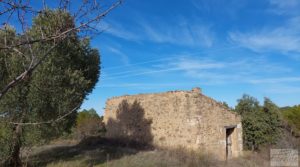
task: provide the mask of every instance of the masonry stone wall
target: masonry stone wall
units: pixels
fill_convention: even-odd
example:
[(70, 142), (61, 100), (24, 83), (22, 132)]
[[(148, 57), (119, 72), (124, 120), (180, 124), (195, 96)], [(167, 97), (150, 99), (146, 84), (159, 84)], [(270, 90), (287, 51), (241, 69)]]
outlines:
[(199, 88), (191, 91), (174, 91), (162, 93), (132, 95), (116, 97), (107, 100), (106, 105), (104, 119), (107, 131), (106, 136), (109, 138), (123, 138), (151, 144), (158, 147), (171, 148), (183, 147), (215, 155), (220, 159), (226, 159), (227, 155), (226, 150), (226, 128), (233, 128), (233, 133), (231, 134), (232, 146), (232, 157), (236, 157), (242, 154), (242, 136), (241, 121), (240, 117), (231, 111), (227, 110), (223, 105), (208, 97), (202, 94)]

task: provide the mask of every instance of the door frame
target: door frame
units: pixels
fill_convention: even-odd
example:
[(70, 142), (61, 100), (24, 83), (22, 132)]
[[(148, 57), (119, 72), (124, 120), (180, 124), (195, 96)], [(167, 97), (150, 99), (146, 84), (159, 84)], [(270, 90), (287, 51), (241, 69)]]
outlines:
[[(225, 130), (225, 152), (226, 160), (230, 159), (231, 157), (232, 159), (232, 153), (233, 141), (235, 141), (231, 138), (234, 136), (232, 136), (233, 134), (236, 130), (237, 125), (231, 125), (229, 126), (224, 126)], [(230, 141), (230, 143), (228, 143), (228, 138)], [(230, 145), (230, 149), (229, 151), (229, 147)]]

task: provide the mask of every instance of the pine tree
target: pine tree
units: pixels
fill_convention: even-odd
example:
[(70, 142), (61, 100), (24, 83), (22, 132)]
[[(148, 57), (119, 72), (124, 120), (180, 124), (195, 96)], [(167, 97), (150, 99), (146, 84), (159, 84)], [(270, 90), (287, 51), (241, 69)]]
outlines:
[[(19, 156), (21, 147), (51, 140), (60, 135), (65, 131), (69, 131), (75, 122), (76, 112), (85, 98), (92, 90), (97, 82), (100, 71), (100, 57), (97, 50), (91, 48), (88, 39), (79, 39), (77, 32), (71, 33), (55, 47), (45, 61), (37, 67), (35, 71), (12, 89), (1, 99), (0, 104), (1, 125), (8, 133), (0, 138), (0, 144), (6, 144), (0, 146), (1, 150), (1, 159), (6, 158), (9, 165), (18, 166), (22, 165)], [(27, 36), (34, 38), (64, 30), (74, 27), (74, 21), (70, 14), (64, 11), (57, 10), (53, 11), (49, 10), (38, 15), (33, 21), (32, 28), (27, 31)], [(19, 55), (14, 52), (0, 52), (0, 71), (2, 79), (0, 82), (1, 87), (24, 71), (24, 61), (26, 65), (26, 58)], [(42, 59), (41, 55), (50, 48), (55, 45), (55, 41), (46, 41), (32, 44), (30, 50), (24, 46), (19, 49), (28, 54), (35, 53), (41, 53), (36, 55), (37, 59)], [(0, 32), (1, 42), (13, 42), (17, 38), (24, 38), (24, 35), (17, 35), (13, 29), (9, 28)], [(45, 30), (42, 35), (40, 29)], [(4, 35), (6, 40), (2, 40)], [(27, 124), (32, 126), (22, 126)], [(11, 141), (8, 143), (4, 142)]]

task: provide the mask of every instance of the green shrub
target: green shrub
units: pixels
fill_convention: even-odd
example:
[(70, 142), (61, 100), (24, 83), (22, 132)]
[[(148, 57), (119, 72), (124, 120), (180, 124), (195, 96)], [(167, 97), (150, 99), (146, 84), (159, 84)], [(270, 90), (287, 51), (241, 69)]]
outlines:
[(103, 132), (105, 131), (103, 120), (103, 117), (99, 117), (99, 116), (94, 109), (89, 109), (91, 110), (84, 110), (78, 113), (76, 121), (75, 133), (76, 133), (77, 138), (81, 139), (92, 135), (99, 135)]
[(280, 132), (280, 122), (279, 115), (280, 111), (278, 107), (269, 99), (265, 98), (263, 106), (260, 106), (258, 100), (248, 95), (243, 95), (243, 97), (238, 100), (238, 104), (234, 110), (239, 113), (242, 118), (243, 136), (244, 148), (254, 150), (258, 150), (261, 145), (268, 144), (274, 144), (278, 140)]
[(292, 131), (294, 135), (300, 135), (300, 105), (296, 105), (296, 106), (284, 108), (282, 109), (283, 111), (282, 110), (283, 119), (284, 119), (286, 123), (287, 121), (288, 126), (290, 126), (291, 130)]

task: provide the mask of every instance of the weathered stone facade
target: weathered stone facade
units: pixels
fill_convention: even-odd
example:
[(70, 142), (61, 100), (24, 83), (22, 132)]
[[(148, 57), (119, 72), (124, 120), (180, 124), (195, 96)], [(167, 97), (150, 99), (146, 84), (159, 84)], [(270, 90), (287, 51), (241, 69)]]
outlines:
[(236, 157), (242, 154), (242, 130), (240, 117), (235, 113), (226, 109), (223, 105), (208, 97), (202, 94), (200, 88), (195, 88), (191, 91), (174, 91), (162, 93), (131, 95), (111, 98), (106, 103), (104, 121), (106, 125), (108, 138), (124, 138), (140, 142), (149, 143), (159, 147), (170, 148), (184, 147), (188, 149), (193, 149), (212, 154), (221, 159)]

